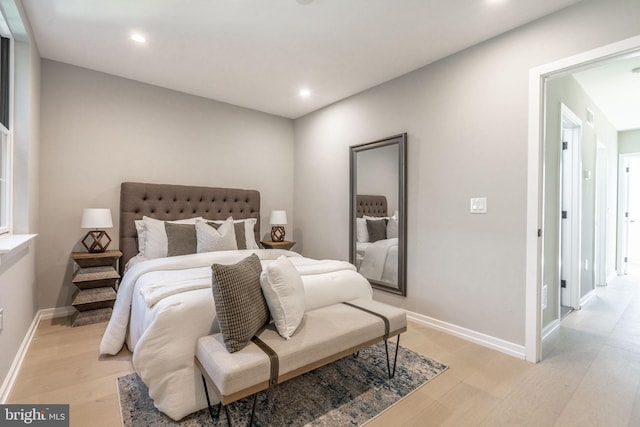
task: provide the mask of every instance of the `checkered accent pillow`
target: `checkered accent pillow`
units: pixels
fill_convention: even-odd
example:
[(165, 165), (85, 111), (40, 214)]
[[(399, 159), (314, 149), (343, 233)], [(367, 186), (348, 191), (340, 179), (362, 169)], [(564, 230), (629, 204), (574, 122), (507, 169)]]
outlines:
[(269, 311), (261, 289), (260, 276), (262, 269), (260, 261), (256, 255), (254, 254), (233, 265), (212, 264), (212, 287), (215, 306), (225, 346), (230, 353), (238, 351), (245, 347), (251, 339), (269, 319)]

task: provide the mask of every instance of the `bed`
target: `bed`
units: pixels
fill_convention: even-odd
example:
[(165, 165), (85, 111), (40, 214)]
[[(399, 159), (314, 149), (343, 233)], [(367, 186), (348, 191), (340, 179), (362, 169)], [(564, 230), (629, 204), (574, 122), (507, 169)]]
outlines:
[[(125, 344), (133, 353), (132, 361), (136, 372), (147, 386), (155, 407), (176, 421), (191, 413), (207, 406), (200, 378), (194, 365), (195, 344), (198, 338), (219, 331), (211, 288), (211, 267), (213, 263), (232, 264), (253, 253), (257, 254), (264, 266), (281, 256), (288, 257), (301, 275), (305, 290), (305, 311), (357, 298), (371, 298), (372, 292), (368, 281), (349, 263), (342, 261), (308, 259), (292, 251), (260, 249), (257, 244), (260, 234), (260, 193), (254, 190), (138, 183), (123, 183), (121, 187), (120, 212), (120, 248), (123, 254), (120, 266), (123, 273), (112, 315), (100, 345), (100, 353), (104, 355), (116, 355)], [(246, 231), (246, 248), (156, 257), (149, 259), (140, 256), (139, 248), (146, 254), (150, 253), (149, 240), (138, 241), (142, 221), (159, 221), (164, 224), (167, 233), (177, 227), (167, 225), (164, 221), (189, 221), (194, 218), (223, 222), (233, 217), (233, 229)], [(167, 236), (167, 248), (172, 245)]]
[(356, 253), (355, 264), (359, 272), (364, 276), (369, 279), (397, 287), (398, 279), (398, 219), (396, 214), (389, 215), (386, 195), (356, 195)]

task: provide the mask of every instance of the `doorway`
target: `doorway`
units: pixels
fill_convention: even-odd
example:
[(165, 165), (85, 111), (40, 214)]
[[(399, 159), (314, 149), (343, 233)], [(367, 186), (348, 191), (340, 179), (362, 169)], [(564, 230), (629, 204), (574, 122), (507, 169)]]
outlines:
[(640, 273), (640, 196), (640, 154), (628, 154), (620, 156), (620, 219), (621, 231), (619, 236), (620, 242), (620, 256), (618, 261), (622, 274)]
[[(550, 77), (563, 75), (588, 66), (614, 60), (626, 56), (637, 55), (640, 51), (640, 36), (634, 37), (535, 68), (530, 71), (529, 112), (529, 131), (527, 212), (526, 311), (525, 356), (527, 360), (536, 362), (541, 360), (542, 350), (543, 322), (546, 290), (544, 264), (544, 251), (551, 246), (545, 242), (544, 233), (550, 224), (546, 223), (545, 212), (548, 211), (545, 198), (545, 121), (546, 83)], [(585, 261), (585, 271), (587, 266)]]

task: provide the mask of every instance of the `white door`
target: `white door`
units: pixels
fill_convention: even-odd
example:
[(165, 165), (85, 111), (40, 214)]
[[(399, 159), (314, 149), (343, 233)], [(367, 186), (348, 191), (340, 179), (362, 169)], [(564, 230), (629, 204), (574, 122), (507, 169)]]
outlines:
[(627, 205), (628, 207), (627, 242), (628, 246), (627, 257), (627, 264), (630, 272), (640, 272), (640, 157), (630, 157), (629, 162)]
[(580, 257), (581, 249), (581, 194), (582, 190), (581, 135), (582, 126), (581, 121), (569, 108), (561, 104), (561, 120), (562, 126), (561, 130), (562, 142), (561, 173), (560, 252), (560, 305), (575, 309), (579, 309), (579, 296), (581, 269)]
[(595, 286), (606, 286), (606, 258), (607, 236), (607, 159), (607, 150), (604, 144), (597, 142), (595, 197), (595, 228), (594, 232), (595, 242), (594, 276), (595, 282)]

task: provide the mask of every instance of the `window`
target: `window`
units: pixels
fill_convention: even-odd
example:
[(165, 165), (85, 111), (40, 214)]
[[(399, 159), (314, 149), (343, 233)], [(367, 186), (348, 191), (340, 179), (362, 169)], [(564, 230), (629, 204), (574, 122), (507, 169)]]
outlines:
[(11, 196), (11, 163), (12, 154), (11, 145), (12, 137), (10, 129), (11, 93), (10, 77), (11, 75), (11, 60), (10, 53), (11, 39), (0, 36), (0, 234), (8, 233), (10, 230)]
[(10, 224), (9, 219), (11, 201), (10, 192), (11, 188), (10, 183), (11, 150), (10, 149), (10, 133), (5, 127), (0, 125), (0, 234), (6, 233), (10, 231), (9, 224)]

